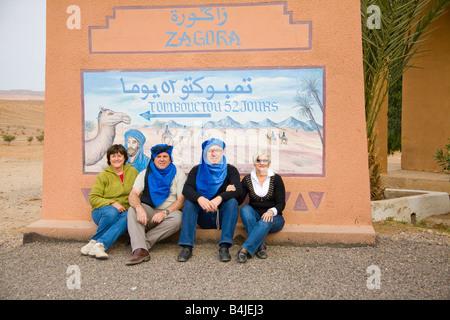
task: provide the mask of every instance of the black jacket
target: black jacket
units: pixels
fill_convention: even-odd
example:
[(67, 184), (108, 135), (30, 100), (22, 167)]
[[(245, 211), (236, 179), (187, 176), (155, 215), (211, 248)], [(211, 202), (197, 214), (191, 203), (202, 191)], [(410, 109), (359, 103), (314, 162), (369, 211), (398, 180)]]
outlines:
[[(233, 165), (227, 164), (227, 175), (223, 183), (217, 192), (212, 198), (212, 199), (220, 195), (222, 198), (222, 203), (232, 198), (238, 200), (242, 193), (242, 189), (240, 181), (240, 175), (238, 171)], [(199, 165), (195, 165), (191, 170), (188, 175), (187, 180), (185, 184), (182, 192), (186, 199), (194, 203), (196, 203), (201, 194), (198, 193), (196, 189), (196, 179)], [(237, 191), (225, 191), (228, 185), (234, 185)]]
[(269, 209), (275, 207), (277, 211), (277, 215), (282, 215), (282, 211), (284, 210), (286, 202), (285, 195), (285, 187), (282, 178), (277, 174), (273, 175), (275, 176), (270, 177), (270, 184), (269, 189), (267, 193), (264, 197), (259, 197), (254, 191), (250, 175), (245, 176), (242, 180), (241, 184), (242, 186), (243, 192), (239, 200), (239, 204), (243, 203), (247, 195), (249, 196), (249, 205), (261, 215), (265, 213)]

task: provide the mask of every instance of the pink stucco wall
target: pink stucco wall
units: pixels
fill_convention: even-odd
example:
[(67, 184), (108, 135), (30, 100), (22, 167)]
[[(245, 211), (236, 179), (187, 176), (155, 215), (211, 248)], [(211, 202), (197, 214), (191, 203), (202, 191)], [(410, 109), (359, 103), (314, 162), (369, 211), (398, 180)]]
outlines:
[[(113, 43), (112, 47), (120, 50), (123, 39), (114, 39), (122, 31), (116, 30), (110, 35), (91, 35), (89, 27), (106, 25), (107, 17), (113, 15), (113, 8), (130, 5), (128, 1), (113, 0), (103, 1), (79, 0), (75, 3), (80, 9), (81, 29), (69, 29), (65, 23), (72, 13), (66, 13), (71, 1), (47, 0), (47, 43), (45, 129), (42, 220), (91, 220), (90, 209), (82, 190), (91, 188), (96, 176), (84, 174), (82, 161), (83, 143), (82, 129), (83, 123), (80, 71), (98, 69), (113, 70), (137, 69), (232, 68), (256, 67), (325, 66), (326, 98), (325, 127), (324, 177), (283, 177), (289, 194), (285, 214), (287, 225), (306, 225), (371, 226), (371, 218), (364, 107), (360, 7), (359, 1), (345, 0), (314, 1), (310, 0), (276, 2), (284, 7), (282, 11), (272, 16), (273, 22), (265, 21), (262, 25), (260, 19), (272, 15), (273, 11), (251, 15), (252, 11), (234, 21), (234, 28), (244, 35), (256, 26), (262, 34), (268, 33), (266, 48), (272, 50), (259, 50), (217, 51), (213, 48), (207, 52), (95, 53), (91, 51), (102, 51), (102, 41)], [(155, 7), (209, 5), (211, 1), (175, 1), (165, 0), (145, 1), (135, 0), (133, 6), (151, 6)], [(240, 13), (245, 13), (245, 5), (266, 4), (266, 0), (215, 0), (214, 5), (241, 4)], [(310, 39), (300, 50), (282, 49), (292, 47), (298, 35), (299, 42)], [(111, 29), (122, 22), (130, 24), (133, 20), (121, 20), (117, 18), (110, 21)], [(155, 22), (147, 20), (146, 24), (137, 26), (143, 30), (151, 29)], [(311, 31), (304, 31), (301, 21), (310, 21)], [(278, 39), (279, 43), (273, 48), (271, 39)], [(132, 43), (127, 43), (127, 51), (134, 49)]]

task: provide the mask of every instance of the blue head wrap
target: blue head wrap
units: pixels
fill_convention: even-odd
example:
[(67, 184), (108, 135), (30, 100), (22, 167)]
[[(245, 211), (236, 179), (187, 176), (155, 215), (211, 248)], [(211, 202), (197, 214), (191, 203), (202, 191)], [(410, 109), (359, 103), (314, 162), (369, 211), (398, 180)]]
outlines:
[(125, 142), (124, 146), (126, 150), (127, 148), (128, 150), (127, 142), (130, 136), (134, 137), (139, 143), (139, 150), (137, 155), (133, 163), (130, 163), (130, 159), (126, 162), (132, 165), (131, 166), (135, 168), (140, 172), (144, 170), (148, 165), (149, 164), (150, 158), (144, 154), (144, 145), (146, 141), (146, 138), (139, 130), (131, 129), (124, 134)]
[(211, 199), (217, 192), (223, 183), (227, 175), (227, 164), (225, 156), (223, 156), (221, 162), (216, 165), (210, 163), (207, 158), (207, 152), (213, 145), (217, 145), (223, 149), (225, 149), (225, 143), (219, 139), (213, 138), (206, 141), (202, 143), (202, 156), (196, 178), (196, 186), (197, 192), (208, 199)]
[(140, 130), (130, 129), (124, 134), (125, 140), (126, 143), (129, 137), (129, 136), (133, 136), (141, 145), (145, 143), (146, 142), (146, 138), (145, 137)]
[[(175, 165), (173, 163), (172, 153), (173, 147), (166, 144), (159, 144), (151, 148), (152, 157), (149, 163), (147, 170), (151, 170), (149, 171), (147, 180), (149, 189), (150, 197), (155, 207), (156, 207), (163, 203), (167, 198), (170, 194), (170, 189), (171, 183), (177, 172)], [(168, 153), (170, 157), (172, 162), (164, 169), (158, 169), (154, 163), (154, 159), (162, 152)]]

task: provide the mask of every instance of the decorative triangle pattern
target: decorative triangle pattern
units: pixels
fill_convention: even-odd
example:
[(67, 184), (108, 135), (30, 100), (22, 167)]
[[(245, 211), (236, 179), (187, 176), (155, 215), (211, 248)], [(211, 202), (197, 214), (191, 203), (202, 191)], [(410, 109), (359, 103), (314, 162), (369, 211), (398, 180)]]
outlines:
[(285, 202), (287, 203), (291, 194), (291, 192), (287, 191), (285, 193)]
[(88, 189), (82, 188), (81, 191), (84, 197), (86, 202), (89, 204), (89, 197), (91, 190), (92, 189)]
[(325, 192), (308, 192), (309, 195), (316, 209), (320, 206), (324, 193)]
[(299, 194), (294, 205), (294, 211), (308, 211), (308, 208), (301, 193), (299, 193)]

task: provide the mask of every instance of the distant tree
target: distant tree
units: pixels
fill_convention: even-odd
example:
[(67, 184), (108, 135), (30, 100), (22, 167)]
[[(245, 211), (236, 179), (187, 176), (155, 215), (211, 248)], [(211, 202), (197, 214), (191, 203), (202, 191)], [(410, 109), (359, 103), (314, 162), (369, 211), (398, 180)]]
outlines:
[(95, 129), (95, 123), (93, 121), (89, 120), (85, 121), (85, 132), (89, 134), (90, 133), (94, 131)]
[(41, 142), (42, 143), (44, 139), (44, 133), (43, 133), (40, 135), (36, 136), (37, 141)]
[(12, 135), (6, 135), (8, 134), (4, 135), (2, 136), (4, 137), (2, 137), (5, 142), (7, 142), (8, 145), (10, 145), (10, 142), (14, 140), (15, 140), (16, 137)]
[(34, 137), (33, 136), (29, 136), (27, 139), (27, 140), (29, 144), (30, 146), (32, 141), (33, 141)]
[(159, 130), (163, 128), (164, 128), (166, 123), (161, 121), (157, 121), (153, 123), (153, 127), (157, 129), (157, 134), (159, 134)]

